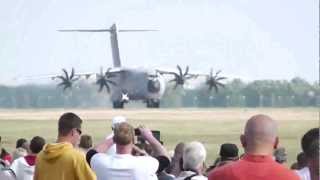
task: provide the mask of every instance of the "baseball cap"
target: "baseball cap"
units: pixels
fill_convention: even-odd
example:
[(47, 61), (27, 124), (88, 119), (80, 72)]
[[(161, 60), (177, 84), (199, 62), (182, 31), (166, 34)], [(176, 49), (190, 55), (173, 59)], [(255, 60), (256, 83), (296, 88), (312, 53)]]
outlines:
[(116, 116), (112, 118), (112, 128), (114, 128), (116, 124), (119, 124), (123, 122), (126, 122), (126, 118), (123, 116)]

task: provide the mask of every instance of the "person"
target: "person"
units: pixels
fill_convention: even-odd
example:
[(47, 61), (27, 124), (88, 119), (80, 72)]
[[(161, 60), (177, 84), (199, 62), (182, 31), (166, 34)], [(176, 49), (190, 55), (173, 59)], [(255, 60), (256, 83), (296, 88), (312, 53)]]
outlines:
[(79, 149), (86, 154), (89, 149), (92, 148), (93, 144), (93, 141), (91, 136), (86, 134), (85, 134), (81, 136), (79, 145)]
[(205, 171), (208, 172), (217, 167), (219, 167), (225, 165), (234, 161), (236, 161), (239, 159), (239, 155), (238, 154), (239, 150), (236, 144), (229, 143), (225, 143), (220, 146), (219, 157), (214, 161), (213, 165), (212, 165)]
[(5, 164), (4, 165), (2, 161), (0, 161), (0, 180), (16, 180), (14, 172), (9, 168), (7, 168)]
[(291, 169), (298, 170), (302, 169), (303, 168), (307, 167), (308, 161), (307, 163), (307, 158), (304, 152), (301, 152), (297, 155), (296, 162), (291, 165)]
[[(156, 158), (149, 156), (134, 156), (131, 154), (133, 150), (134, 144), (134, 129), (131, 125), (126, 122), (122, 122), (114, 127), (114, 135), (112, 139), (107, 139), (103, 142), (99, 144), (93, 149), (88, 151), (87, 156), (87, 160), (90, 164), (91, 167), (96, 174), (98, 180), (103, 180), (112, 178), (116, 179), (122, 176), (121, 180), (153, 180), (157, 179), (156, 172), (161, 171), (169, 165), (169, 160), (165, 149), (153, 135), (149, 129), (142, 127), (139, 128), (142, 137), (152, 146), (153, 152), (157, 155)], [(116, 154), (112, 155), (104, 154), (105, 150), (109, 149), (114, 143), (116, 144)]]
[(7, 166), (11, 166), (10, 165), (12, 161), (12, 157), (8, 151), (6, 149), (2, 148), (0, 150), (1, 150), (0, 154), (0, 158), (3, 163)]
[(21, 157), (23, 157), (27, 155), (28, 153), (28, 152), (25, 148), (19, 147), (15, 149), (12, 154), (12, 159), (13, 157), (12, 161), (13, 161)]
[(301, 145), (302, 149), (306, 156), (307, 160), (307, 167), (301, 169), (297, 171), (296, 171), (299, 176), (302, 180), (318, 180), (319, 178), (319, 128), (314, 128), (309, 130), (309, 131), (305, 133), (301, 140)]
[(176, 180), (207, 180), (207, 177), (204, 176), (203, 173), (205, 169), (205, 165), (204, 167), (206, 156), (206, 151), (204, 146), (201, 142), (193, 141), (195, 142), (188, 143), (185, 147), (183, 153), (183, 169), (177, 177)]
[(245, 126), (244, 134), (240, 136), (241, 143), (244, 148), (245, 152), (244, 156), (239, 160), (237, 161), (218, 168), (209, 172), (208, 180), (253, 180), (255, 179), (264, 180), (278, 179), (276, 180), (298, 180), (299, 178), (295, 173), (284, 166), (278, 163), (274, 160), (272, 155), (274, 151), (277, 147), (279, 140), (277, 136), (277, 126), (274, 120), (270, 117), (266, 115), (259, 114), (252, 117), (248, 120)]
[(12, 169), (16, 176), (16, 180), (33, 180), (34, 170), (36, 156), (42, 149), (45, 144), (45, 139), (39, 136), (34, 136), (36, 137), (33, 137), (30, 143), (30, 148), (29, 146), (30, 152), (27, 156), (21, 157), (13, 161), (10, 168)]
[(287, 155), (286, 151), (284, 147), (280, 147), (276, 149), (275, 149), (273, 154), (275, 161), (281, 164), (283, 164), (287, 162)]
[[(108, 139), (113, 138), (114, 134), (114, 132), (113, 132), (116, 125), (127, 121), (126, 117), (122, 116), (115, 116), (112, 118), (112, 122), (111, 127), (112, 130), (111, 134), (106, 137), (106, 139)], [(108, 155), (112, 155), (116, 154), (116, 146), (114, 143), (106, 152)]]
[(16, 142), (16, 148), (20, 148), (20, 147), (25, 149), (27, 151), (29, 149), (29, 145), (27, 140), (24, 138), (19, 138)]
[(95, 175), (91, 169), (86, 161), (85, 157), (82, 152), (74, 148), (79, 142), (80, 136), (82, 132), (81, 129), (82, 119), (78, 116), (71, 112), (67, 112), (62, 115), (59, 119), (58, 124), (58, 137), (56, 143), (52, 143), (45, 145), (44, 149), (39, 153), (36, 159), (36, 163), (34, 176), (34, 180), (94, 180), (96, 179)]
[(182, 162), (183, 164), (182, 158), (183, 152), (185, 145), (185, 143), (183, 142), (181, 142), (177, 144), (174, 150), (174, 154), (169, 168), (168, 169), (168, 173), (174, 175), (175, 177), (179, 175), (182, 170)]

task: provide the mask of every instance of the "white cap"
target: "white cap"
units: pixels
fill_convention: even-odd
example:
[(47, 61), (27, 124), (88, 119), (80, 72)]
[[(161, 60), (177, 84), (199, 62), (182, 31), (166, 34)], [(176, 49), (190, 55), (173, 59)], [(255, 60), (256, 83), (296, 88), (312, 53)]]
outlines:
[(126, 118), (123, 116), (116, 116), (112, 118), (112, 128), (114, 128), (116, 124), (123, 123), (121, 122), (126, 122)]

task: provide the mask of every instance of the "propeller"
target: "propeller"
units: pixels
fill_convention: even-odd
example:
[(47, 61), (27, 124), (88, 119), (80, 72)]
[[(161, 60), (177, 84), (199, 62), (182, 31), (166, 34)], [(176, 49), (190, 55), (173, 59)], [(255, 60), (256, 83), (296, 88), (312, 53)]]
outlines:
[(215, 90), (215, 92), (218, 92), (219, 87), (223, 87), (224, 89), (225, 85), (219, 81), (223, 80), (228, 78), (224, 77), (220, 77), (218, 76), (221, 72), (221, 70), (217, 71), (214, 76), (213, 74), (213, 70), (211, 67), (210, 72), (210, 74), (205, 77), (207, 77), (206, 82), (206, 83), (209, 87), (209, 91), (211, 91), (213, 87)]
[(64, 91), (69, 88), (72, 88), (73, 83), (79, 79), (79, 77), (75, 77), (75, 73), (74, 68), (72, 68), (70, 76), (66, 69), (62, 69), (63, 73), (62, 75), (58, 76), (55, 77), (61, 80), (61, 82), (57, 85), (63, 87), (63, 89)]
[(186, 80), (196, 77), (196, 75), (190, 74), (189, 73), (189, 67), (188, 65), (183, 73), (181, 66), (177, 65), (178, 73), (174, 72), (167, 72), (170, 74), (174, 75), (174, 79), (173, 79), (168, 82), (175, 82), (175, 86), (174, 88), (175, 90), (178, 85), (182, 85), (183, 86), (186, 81)]
[(100, 74), (97, 74), (97, 79), (96, 84), (99, 85), (99, 90), (97, 91), (101, 92), (103, 90), (104, 86), (109, 94), (110, 92), (110, 84), (115, 85), (117, 84), (113, 81), (109, 79), (116, 76), (115, 75), (115, 74), (111, 72), (110, 73), (111, 68), (108, 68), (106, 72), (104, 74), (102, 67), (100, 70)]

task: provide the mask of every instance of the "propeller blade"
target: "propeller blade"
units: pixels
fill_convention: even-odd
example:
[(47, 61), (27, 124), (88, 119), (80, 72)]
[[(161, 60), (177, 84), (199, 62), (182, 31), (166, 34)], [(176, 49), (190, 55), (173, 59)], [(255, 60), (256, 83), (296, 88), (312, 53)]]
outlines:
[(182, 70), (180, 66), (178, 65), (177, 64), (177, 68), (179, 72), (181, 78), (183, 75)]
[(97, 91), (101, 92), (102, 91), (104, 86), (103, 86), (102, 82), (100, 85), (99, 83), (99, 90)]
[(221, 71), (220, 69), (219, 71), (217, 71), (214, 77), (217, 77), (219, 73), (220, 75)]
[(65, 79), (68, 80), (69, 80), (69, 76), (67, 71), (65, 70), (67, 69), (62, 69), (62, 71), (63, 71), (65, 75)]
[(74, 73), (74, 68), (72, 68), (71, 75), (70, 74), (70, 79), (73, 79), (75, 72)]
[(63, 76), (59, 75), (61, 76), (56, 76), (56, 78), (58, 78), (62, 80), (62, 81), (66, 81), (67, 79)]
[(227, 79), (226, 77), (219, 77), (215, 80), (217, 81)]
[(116, 86), (117, 85), (116, 82), (110, 80), (106, 80), (107, 82), (111, 84)]
[(107, 90), (108, 93), (110, 93), (110, 89), (109, 85), (106, 84), (105, 86)]
[(218, 88), (216, 84), (213, 84), (214, 89), (215, 87), (215, 92), (218, 92)]
[(189, 65), (188, 67), (187, 65), (186, 70), (184, 74), (185, 77), (188, 73), (189, 71)]

